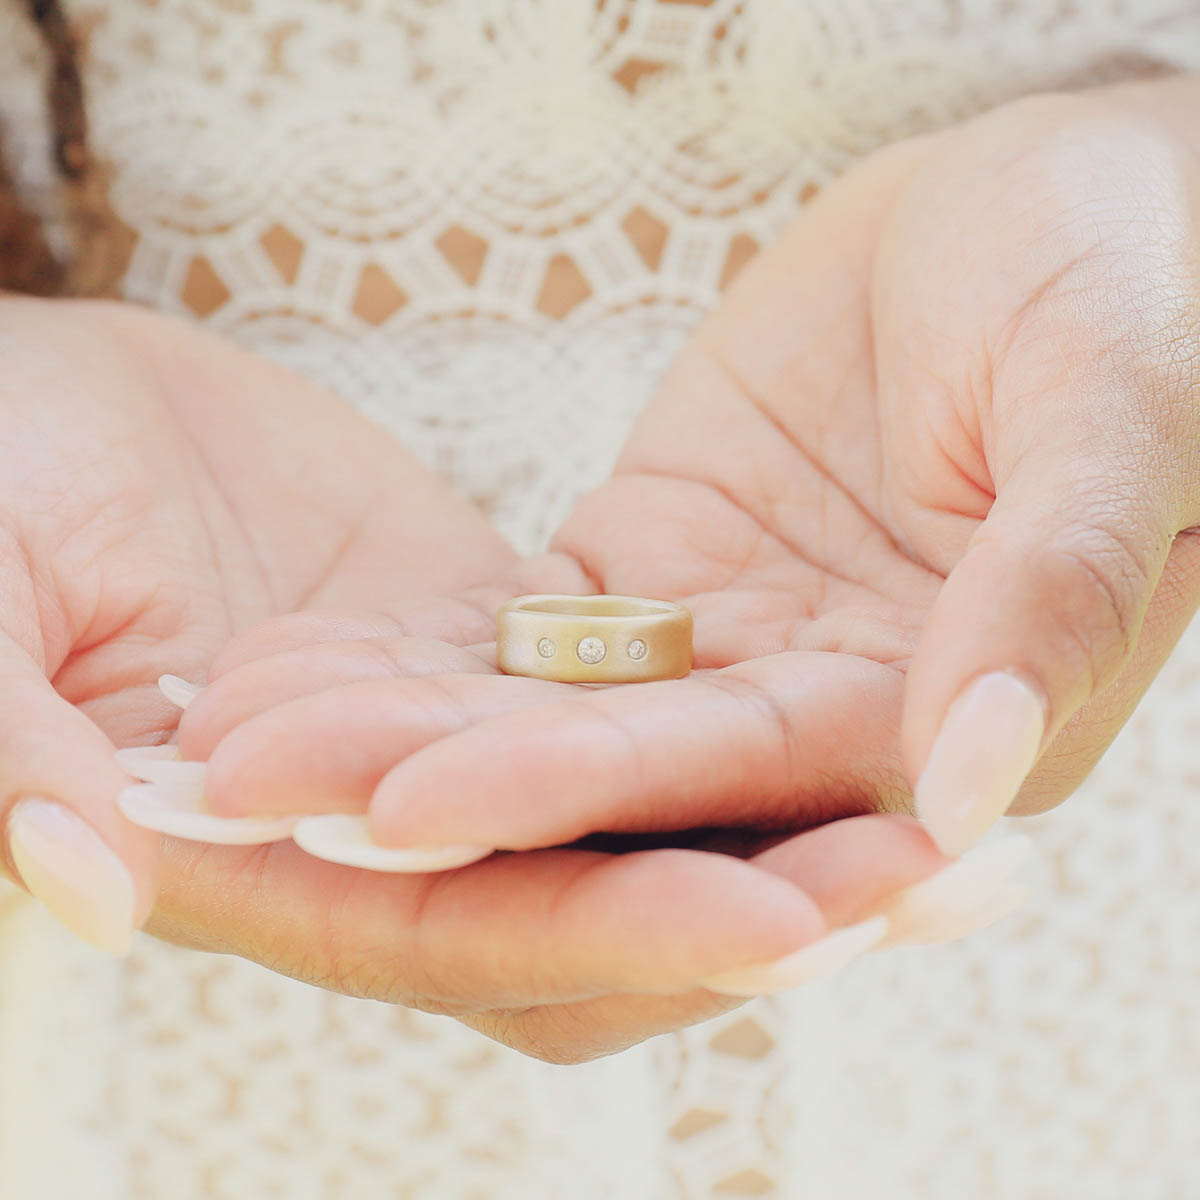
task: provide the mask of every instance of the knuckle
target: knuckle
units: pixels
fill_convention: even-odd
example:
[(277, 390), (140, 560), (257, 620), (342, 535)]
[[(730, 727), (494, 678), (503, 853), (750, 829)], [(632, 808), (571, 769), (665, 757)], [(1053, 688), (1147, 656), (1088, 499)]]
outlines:
[(386, 924), (386, 933), (368, 937), (356, 919), (365, 896), (370, 905), (372, 884), (360, 871), (331, 875), (325, 885), (325, 918), (311, 951), (312, 967), (310, 981), (332, 991), (438, 1015), (454, 1016), (477, 1010), (478, 978), (463, 953), (460, 942), (436, 929), (441, 895), (450, 884), (454, 873), (435, 874), (424, 877), (414, 892), (407, 889), (395, 900), (394, 919)]
[(1107, 526), (1093, 523), (1068, 529), (1036, 552), (1033, 567), (1037, 577), (1044, 581), (1051, 603), (1049, 611), (1055, 616), (1064, 642), (1075, 647), (1082, 671), (1089, 677), (1091, 693), (1103, 686), (1131, 656), (1139, 636), (1142, 617), (1154, 580), (1149, 551), (1130, 536), (1123, 536)]
[(705, 683), (746, 706), (757, 718), (766, 735), (762, 745), (762, 755), (772, 755), (777, 768), (766, 773), (783, 780), (776, 809), (771, 812), (765, 796), (757, 790), (748, 798), (756, 826), (772, 825), (792, 829), (874, 811), (911, 812), (911, 792), (898, 759), (891, 755), (876, 755), (865, 752), (857, 759), (853, 772), (822, 770), (806, 749), (799, 714), (791, 712), (780, 697), (756, 680), (715, 672), (704, 678)]
[(1074, 744), (1074, 739), (1068, 738), (1065, 746), (1056, 745), (1039, 763), (1035, 772), (1024, 784), (1017, 798), (1005, 814), (1012, 817), (1027, 817), (1041, 815), (1057, 808), (1076, 790), (1098, 760), (1104, 747), (1095, 745), (1091, 739), (1079, 744)]
[(417, 894), (406, 902), (403, 923), (407, 932), (406, 979), (416, 994), (444, 1004), (465, 1003), (478, 989), (478, 978), (468, 960), (462, 956), (462, 940), (447, 936), (443, 915), (453, 912), (453, 897), (461, 884), (461, 875), (452, 871), (427, 875), (421, 880)]
[[(762, 753), (773, 753), (779, 766), (779, 776), (790, 784), (800, 779), (800, 772), (812, 769), (805, 765), (804, 756), (799, 745), (795, 719), (778, 697), (755, 681), (729, 673), (715, 672), (702, 678), (706, 685), (747, 708), (761, 725), (767, 735), (762, 744)], [(791, 802), (789, 798), (781, 801), (779, 816), (782, 820), (790, 814)]]

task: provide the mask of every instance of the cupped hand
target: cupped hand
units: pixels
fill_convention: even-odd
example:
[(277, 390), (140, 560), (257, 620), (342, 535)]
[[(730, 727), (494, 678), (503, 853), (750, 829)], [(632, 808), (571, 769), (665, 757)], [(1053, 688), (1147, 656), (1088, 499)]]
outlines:
[[(558, 561), (581, 564), (572, 587), (680, 598), (697, 614), (698, 670), (690, 680), (589, 691), (551, 702), (535, 721), (524, 712), (489, 713), (397, 762), (373, 791), (372, 826), (383, 842), (425, 845), (485, 836), (498, 847), (554, 846), (597, 830), (689, 829), (708, 824), (787, 832), (837, 815), (916, 802), (947, 850), (959, 851), (1020, 793), (1015, 811), (1036, 811), (1066, 796), (1118, 730), (1195, 608), (1194, 414), (1188, 400), (1192, 358), (1191, 163), (1146, 107), (1116, 94), (1023, 102), (954, 131), (888, 150), (827, 191), (782, 241), (756, 261), (686, 352), (634, 433), (611, 483), (581, 504), (553, 546)], [(318, 863), (308, 892), (293, 849), (188, 851), (175, 844), (160, 925), (183, 940), (237, 950), (255, 914), (279, 929), (280, 968), (327, 981), (358, 958), (350, 990), (396, 996), (421, 992), (380, 962), (379, 934), (423, 907), (417, 881), (387, 879), (377, 892), (354, 873), (349, 892), (377, 908), (378, 920), (330, 922), (327, 908), (298, 926), (270, 899), (298, 886), (313, 904), (348, 875)], [(850, 819), (763, 851), (787, 848), (861, 827)], [(348, 586), (323, 598), (344, 605), (370, 603), (367, 586)], [(503, 855), (444, 877), (461, 879), (523, 856)], [(193, 671), (179, 654), (152, 666), (202, 676), (204, 654)], [(205, 920), (171, 917), (206, 891)], [(566, 1009), (524, 1008), (521, 1015), (552, 1012), (561, 1039)], [(372, 956), (344, 938), (375, 933)], [(800, 875), (788, 883), (811, 902), (817, 893)], [(311, 952), (314, 926), (338, 935)], [(257, 875), (264, 889), (221, 890)], [(582, 1004), (625, 1006), (628, 998), (593, 997)], [(880, 861), (904, 860), (898, 841)]]
[[(791, 839), (746, 830), (693, 829), (663, 838), (595, 837), (528, 853), (484, 855), (484, 861), (431, 874), (402, 851), (383, 856), (392, 875), (320, 861), (285, 840), (255, 849), (168, 843), (176, 869), (151, 927), (183, 945), (234, 951), (319, 985), (448, 1015), (527, 1054), (557, 1062), (579, 1062), (719, 1014), (754, 994), (789, 988), (832, 971), (870, 947), (949, 939), (1002, 917), (1026, 897), (1007, 881), (1022, 856), (1003, 844), (955, 872), (911, 818), (875, 815), (837, 822)], [(491, 627), (478, 590), (414, 609), (396, 618), (303, 613), (270, 621), (231, 643), (212, 665), (207, 686), (189, 700), (177, 736), (183, 763), (132, 753), (130, 767), (156, 782), (126, 793), (123, 804), (171, 813), (170, 822), (186, 834), (191, 817), (176, 815), (204, 790), (224, 819), (205, 816), (189, 836), (241, 838), (246, 815), (362, 811), (374, 783), (401, 757), (471, 720), (523, 708), (535, 723), (547, 704), (584, 688), (497, 675), (490, 646), (473, 640)], [(299, 842), (336, 862), (346, 848), (319, 817)], [(547, 584), (549, 576), (526, 563), (526, 585)], [(207, 759), (207, 780), (197, 777), (194, 761)]]
[[(157, 744), (170, 737), (179, 716), (153, 682), (165, 671), (203, 678), (220, 646), (273, 615), (305, 607), (388, 608), (427, 614), (439, 639), (459, 639), (500, 596), (526, 588), (526, 574), (554, 590), (581, 591), (593, 584), (563, 555), (522, 564), (479, 515), (396, 446), (319, 389), (210, 337), (131, 307), (0, 299), (0, 511), (3, 521), (0, 659), (6, 683), (0, 717), (0, 788), (5, 872), (39, 896), (75, 931), (109, 950), (122, 950), (155, 901), (159, 840), (120, 817), (115, 798), (129, 779), (115, 763), (113, 748)], [(147, 928), (189, 945), (240, 954), (325, 986), (448, 1012), (525, 1051), (565, 1062), (594, 1056), (742, 1002), (696, 985), (716, 972), (821, 943), (818, 959), (790, 963), (788, 983), (857, 948), (823, 936), (945, 862), (920, 831), (898, 824), (852, 834), (831, 830), (816, 855), (775, 848), (776, 869), (759, 871), (734, 855), (687, 849), (621, 856), (589, 850), (491, 858), (472, 873), (388, 878), (319, 862), (290, 845), (245, 849), (162, 842), (163, 888)], [(873, 853), (889, 863), (884, 871), (853, 869)], [(850, 936), (880, 936), (878, 920)], [(639, 921), (632, 953), (626, 915)]]
[(382, 596), (402, 605), (504, 574), (516, 556), (475, 511), (400, 449), (319, 389), (210, 337), (129, 306), (0, 298), (0, 750), (0, 843), (4, 870), (37, 894), (75, 931), (107, 949), (122, 950), (154, 904), (159, 867), (156, 839), (119, 816), (114, 799), (128, 779), (113, 761), (112, 747), (164, 739), (178, 718), (153, 683), (164, 670), (203, 673), (215, 652), (238, 632), (271, 616), (311, 604), (363, 605)]
[[(576, 706), (579, 732), (602, 707), (614, 762), (570, 810), (634, 814), (643, 800), (633, 762), (658, 763), (675, 784), (677, 816), (805, 820), (863, 806), (916, 806), (947, 853), (961, 853), (1004, 812), (1039, 812), (1065, 799), (1101, 755), (1148, 686), (1200, 600), (1199, 488), (1194, 194), (1200, 177), (1194, 154), (1156, 122), (1146, 89), (1025, 100), (941, 135), (887, 149), (820, 197), (778, 244), (755, 261), (682, 357), (630, 440), (611, 483), (583, 504), (555, 541), (608, 590), (680, 598), (696, 612), (699, 665), (715, 670), (663, 693), (661, 721), (643, 718), (638, 694), (600, 696)], [(456, 829), (458, 803), (432, 805), (433, 794), (514, 739), (513, 722), (481, 726), (402, 764), (376, 795), (375, 827), (391, 839), (445, 838)], [(492, 782), (488, 811), (506, 813), (527, 765), (510, 750)], [(562, 793), (571, 765), (540, 770), (526, 812)], [(565, 718), (555, 737), (570, 746), (576, 726)], [(548, 747), (520, 742), (532, 760)], [(730, 786), (729, 762), (745, 772)]]
[[(1195, 380), (1194, 159), (1155, 114), (1171, 96), (1152, 88), (1030, 99), (878, 155), (820, 196), (779, 243), (758, 257), (683, 353), (631, 436), (610, 482), (583, 500), (551, 547), (579, 564), (600, 591), (680, 599), (696, 614), (697, 671), (687, 680), (551, 694), (516, 680), (403, 681), (392, 685), (404, 713), (438, 711), (437, 730), (389, 747), (390, 729), (375, 738), (370, 776), (391, 753), (395, 766), (353, 790), (382, 844), (424, 846), (476, 842), (511, 850), (556, 845), (591, 834), (737, 825), (782, 832), (873, 809), (917, 807), (946, 852), (960, 854), (1004, 812), (1040, 812), (1068, 796), (1117, 733), (1193, 613), (1198, 599), (1200, 488)], [(214, 802), (235, 813), (270, 791), (271, 764), (243, 730), (235, 752), (214, 751)], [(326, 696), (255, 726), (294, 743), (315, 738), (337, 701)]]
[[(213, 753), (212, 801), (227, 812), (371, 805), (372, 829), (383, 844), (485, 843), (507, 851), (542, 848), (564, 889), (590, 834), (746, 827), (753, 841), (873, 808), (905, 807), (929, 750), (919, 741), (924, 712), (936, 730), (960, 684), (1000, 673), (980, 714), (960, 705), (941, 779), (924, 782), (925, 811), (946, 848), (957, 852), (1011, 799), (1034, 756), (1042, 755), (1020, 801), (1033, 810), (1063, 797), (1116, 732), (1192, 610), (1193, 539), (1154, 538), (1153, 521), (1187, 528), (1189, 428), (1170, 373), (1186, 363), (1188, 296), (1179, 292), (1188, 216), (1166, 185), (1187, 167), (1170, 141), (1109, 100), (1029, 101), (957, 131), (889, 150), (830, 190), (748, 274), (683, 355), (631, 438), (611, 482), (583, 502), (553, 544), (555, 555), (579, 563), (578, 586), (681, 599), (697, 614), (697, 671), (688, 680), (587, 691), (494, 676), (483, 649), (420, 678), (370, 680), (323, 690), (321, 670), (292, 671), (297, 690), (240, 710), (227, 689), (227, 723), (192, 748)], [(251, 858), (259, 886), (220, 912), (162, 918), (175, 937), (232, 947), (327, 983), (505, 1025), (505, 1037), (543, 1044), (550, 1025), (558, 1055), (637, 1036), (635, 1013), (652, 1004), (654, 1029), (691, 1020), (686, 998), (630, 999), (631, 976), (560, 980), (557, 991), (509, 993), (514, 1011), (500, 1018), (484, 1001), (494, 985), (449, 930), (497, 929), (479, 916), (495, 911), (506, 930), (537, 928), (540, 900), (504, 882), (520, 909), (479, 907), (523, 862), (509, 854), (425, 881), (379, 879), (304, 862), (286, 845)], [(664, 922), (634, 940), (622, 923), (614, 941), (646, 948), (649, 959), (615, 959), (593, 935), (571, 934), (584, 962), (637, 972), (640, 990), (680, 985), (650, 971), (664, 944), (697, 944), (727, 956), (734, 947), (698, 935), (712, 920), (707, 859), (677, 908), (656, 902)], [(652, 857), (712, 852), (701, 843), (598, 860), (595, 910), (630, 916), (623, 871), (646, 869), (650, 890), (668, 886)], [(381, 903), (390, 927), (444, 947), (443, 975), (414, 988), (409, 958), (381, 967), (367, 909)], [(428, 615), (375, 631), (485, 644), (495, 606), (468, 604), (449, 631), (439, 601)], [(1164, 555), (1141, 581), (1111, 549), (1140, 540)], [(269, 901), (326, 873), (307, 920), (290, 923), (299, 906)], [(1141, 281), (1141, 303), (1104, 307), (1103, 298)], [(343, 877), (348, 899), (332, 920), (323, 895)], [(212, 850), (195, 861), (220, 868), (248, 852)], [(530, 965), (566, 961), (534, 938)], [(858, 825), (832, 825), (849, 859)], [(343, 747), (358, 775), (349, 779), (329, 746)], [(566, 590), (529, 571), (527, 590)], [(766, 955), (766, 945), (741, 944), (740, 962)], [(312, 951), (311, 929), (332, 931), (321, 951)], [(714, 968), (713, 959), (686, 964), (693, 979)], [(809, 832), (759, 854), (806, 846)], [(273, 935), (248, 946), (245, 929), (257, 926)], [(956, 815), (950, 803), (975, 799), (976, 811)], [(904, 863), (899, 845), (873, 865)], [(411, 642), (396, 661), (412, 675)], [(672, 922), (698, 918), (690, 939)], [(314, 632), (287, 626), (299, 646)], [(787, 879), (812, 901), (809, 880)], [(445, 974), (471, 977), (457, 992)]]

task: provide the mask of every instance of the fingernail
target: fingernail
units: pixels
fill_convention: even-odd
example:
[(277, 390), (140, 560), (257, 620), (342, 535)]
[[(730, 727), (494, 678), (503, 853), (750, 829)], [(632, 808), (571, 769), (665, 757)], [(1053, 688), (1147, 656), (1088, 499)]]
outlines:
[(182, 761), (182, 754), (178, 745), (169, 743), (159, 745), (140, 747), (133, 747), (117, 750), (115, 754), (116, 760), (123, 769), (132, 774), (135, 768), (140, 769), (144, 764), (154, 762), (175, 762)]
[(370, 838), (368, 818), (354, 815), (323, 815), (301, 818), (292, 834), (295, 842), (310, 855), (327, 861), (368, 870), (396, 873), (429, 873), (457, 868), (480, 860), (494, 853), (494, 848), (462, 845), (441, 847), (393, 848), (380, 846)]
[(97, 948), (115, 954), (125, 954), (131, 948), (136, 897), (134, 881), (127, 867), (93, 828), (65, 806), (43, 797), (24, 797), (10, 811), (7, 828), (10, 853), (20, 877), (32, 895), (42, 902), (68, 929)]
[(154, 784), (142, 784), (122, 790), (118, 797), (118, 807), (127, 819), (141, 827), (181, 839), (219, 845), (263, 845), (291, 838), (298, 817), (246, 818), (227, 818), (212, 814), (204, 801), (202, 791), (190, 791)]
[(117, 750), (115, 757), (119, 766), (134, 778), (157, 784), (190, 794), (203, 795), (207, 766), (205, 762), (183, 761), (176, 751), (175, 757), (153, 757), (142, 755), (135, 751)]
[(970, 685), (949, 709), (914, 791), (916, 811), (943, 852), (955, 858), (980, 839), (1010, 807), (1038, 756), (1045, 730), (1045, 705), (1033, 690), (1010, 673), (998, 672), (984, 676)]
[(991, 916), (999, 898), (1011, 895), (1010, 877), (1029, 857), (1033, 843), (1028, 837), (1016, 835), (1003, 838), (974, 850), (930, 877), (901, 891), (869, 910), (871, 915), (882, 915), (888, 919), (888, 932), (877, 948), (944, 941), (963, 936), (997, 920), (1012, 908)]
[(163, 674), (157, 681), (161, 691), (168, 700), (182, 709), (186, 709), (203, 689), (202, 685), (192, 683), (178, 676), (170, 674)]
[(718, 974), (701, 981), (700, 986), (720, 993), (747, 997), (780, 992), (833, 974), (877, 944), (886, 935), (888, 924), (886, 917), (876, 916), (865, 921), (837, 930), (781, 959), (773, 962), (742, 967)]
[(1013, 884), (1001, 889), (986, 903), (977, 908), (960, 912), (958, 922), (947, 921), (934, 936), (913, 939), (903, 943), (895, 943), (885, 940), (878, 948), (883, 949), (898, 944), (927, 945), (960, 940), (997, 923), (1026, 904), (1032, 895), (1033, 889), (1026, 885)]

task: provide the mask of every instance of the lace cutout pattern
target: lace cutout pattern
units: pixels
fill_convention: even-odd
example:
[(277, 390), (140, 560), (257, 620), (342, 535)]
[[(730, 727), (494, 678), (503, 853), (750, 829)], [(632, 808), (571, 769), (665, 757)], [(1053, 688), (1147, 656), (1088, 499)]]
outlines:
[[(334, 388), (472, 495), (522, 549), (538, 547), (578, 495), (606, 473), (629, 425), (680, 344), (743, 263), (843, 169), (878, 146), (1030, 91), (1200, 64), (1200, 13), (1167, 0), (712, 0), (312, 0), (137, 0), (79, 3), (71, 12), (91, 36), (89, 75), (98, 148), (110, 162), (126, 297), (205, 324)], [(798, 995), (756, 1001), (720, 1019), (583, 1067), (561, 1069), (522, 1058), (447, 1020), (323, 994), (241, 962), (200, 957), (144, 940), (128, 963), (99, 962), (19, 900), (0, 910), (0, 1153), (3, 1199), (84, 1194), (104, 1200), (369, 1196), (481, 1198), (785, 1196), (788, 1200), (1166, 1198), (1200, 1194), (1194, 1127), (1200, 1062), (1195, 1016), (1200, 915), (1194, 714), (1200, 713), (1200, 634), (1193, 630), (1101, 767), (1067, 809), (1030, 823), (1047, 852), (1029, 911), (958, 946), (878, 955)], [(33, 42), (0, 10), (0, 101), (31, 197), (49, 204)]]

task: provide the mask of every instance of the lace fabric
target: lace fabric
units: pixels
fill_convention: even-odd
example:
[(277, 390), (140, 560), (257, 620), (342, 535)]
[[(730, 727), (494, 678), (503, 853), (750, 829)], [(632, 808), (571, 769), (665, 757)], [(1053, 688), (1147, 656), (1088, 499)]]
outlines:
[[(1031, 91), (1200, 63), (1200, 14), (1192, 3), (1034, 0), (603, 0), (219, 0), (70, 4), (91, 42), (89, 74), (97, 146), (111, 164), (125, 297), (205, 324), (330, 386), (401, 438), (475, 500), (523, 550), (539, 547), (579, 494), (604, 477), (629, 425), (683, 340), (752, 252), (773, 240), (812, 195), (872, 148)], [(1200, 1194), (1193, 1115), (1200, 1107), (1200, 874), (1193, 746), (1200, 712), (1200, 631), (1193, 629), (1086, 788), (1064, 809), (1030, 823), (1043, 849), (1027, 911), (959, 945), (872, 955), (839, 977), (582, 1067), (551, 1067), (496, 1046), (452, 1021), (320, 993), (243, 962), (192, 955), (143, 939), (129, 962), (110, 963), (73, 944), (16, 896), (0, 909), (0, 1197), (195, 1198), (399, 1196), (462, 1198), (782, 1196), (790, 1200), (1152, 1198)], [(15, 19), (0, 15), (0, 105), (34, 202), (50, 203), (35, 45)]]

